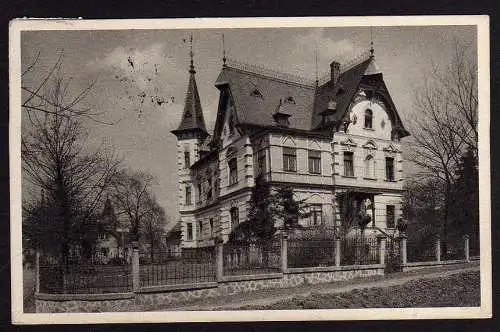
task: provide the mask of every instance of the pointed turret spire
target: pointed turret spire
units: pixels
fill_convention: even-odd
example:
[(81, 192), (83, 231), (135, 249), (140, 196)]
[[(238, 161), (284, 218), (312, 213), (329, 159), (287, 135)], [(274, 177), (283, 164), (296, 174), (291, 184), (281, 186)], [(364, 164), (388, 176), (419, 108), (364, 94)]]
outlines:
[(225, 41), (224, 34), (222, 34), (222, 41), (223, 57), (223, 68), (226, 68), (227, 65), (226, 64), (227, 59), (226, 56)]
[(370, 30), (370, 57), (374, 57), (374, 51), (373, 34), (373, 28), (371, 25)]
[(178, 136), (183, 133), (191, 132), (195, 133), (196, 132), (200, 133), (202, 137), (206, 137), (208, 134), (206, 128), (196, 81), (193, 57), (194, 57), (192, 35), (190, 37), (190, 50), (189, 54), (190, 56), (189, 79), (188, 88), (186, 94), (184, 109), (180, 125), (177, 129), (172, 131), (172, 133)]

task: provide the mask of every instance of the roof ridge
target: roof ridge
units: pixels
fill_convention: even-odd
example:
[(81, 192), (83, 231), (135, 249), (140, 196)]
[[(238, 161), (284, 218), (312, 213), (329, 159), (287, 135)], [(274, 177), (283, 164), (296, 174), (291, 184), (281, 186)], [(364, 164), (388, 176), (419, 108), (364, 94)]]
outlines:
[[(362, 64), (372, 58), (371, 55), (370, 51), (365, 51), (360, 54), (349, 61), (344, 63), (341, 63), (339, 73), (341, 75), (357, 66)], [(330, 72), (323, 74), (319, 79), (317, 84), (322, 85), (330, 81), (331, 76)]]
[(306, 87), (309, 88), (315, 88), (315, 80), (310, 79), (297, 75), (287, 73), (276, 70), (263, 66), (259, 65), (251, 64), (237, 60), (233, 58), (228, 58), (227, 68), (235, 69), (244, 72), (252, 74), (282, 82)]

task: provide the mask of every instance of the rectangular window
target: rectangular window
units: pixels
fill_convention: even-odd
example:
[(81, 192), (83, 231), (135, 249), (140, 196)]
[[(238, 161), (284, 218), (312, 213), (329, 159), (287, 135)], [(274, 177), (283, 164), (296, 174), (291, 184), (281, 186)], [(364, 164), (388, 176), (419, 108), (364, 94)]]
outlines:
[(193, 230), (192, 223), (187, 223), (187, 240), (193, 240)]
[(206, 191), (207, 196), (207, 200), (211, 200), (212, 198), (212, 191), (213, 193), (212, 186), (212, 177), (209, 177), (207, 180), (207, 193)]
[(237, 207), (232, 207), (230, 210), (231, 228), (232, 229), (234, 229), (239, 223), (239, 211)]
[(198, 201), (199, 203), (202, 199), (202, 185), (200, 181), (197, 186), (198, 188)]
[(258, 174), (263, 174), (265, 173), (266, 161), (266, 155), (265, 150), (262, 150), (258, 152)]
[(233, 185), (237, 183), (238, 182), (237, 165), (237, 159), (235, 158), (231, 158), (228, 163), (229, 169), (229, 185)]
[(353, 152), (344, 152), (344, 176), (352, 177), (354, 176), (353, 157)]
[(386, 177), (387, 181), (394, 181), (394, 158), (390, 157), (386, 157)]
[(310, 225), (312, 226), (321, 225), (322, 223), (322, 205), (320, 204), (312, 204), (310, 207)]
[(395, 206), (393, 205), (387, 205), (386, 208), (386, 218), (387, 228), (394, 228), (395, 226)]
[(214, 229), (213, 219), (211, 218), (209, 222), (210, 226), (210, 233), (211, 237), (213, 237)]
[(189, 151), (185, 151), (184, 154), (184, 162), (185, 166), (183, 167), (188, 168), (190, 167), (190, 153)]
[(198, 234), (197, 238), (199, 239), (203, 239), (203, 223), (200, 219), (200, 221), (198, 221)]
[(309, 172), (310, 173), (317, 174), (321, 174), (321, 152), (312, 150), (308, 152)]
[(294, 148), (288, 148), (284, 147), (283, 150), (283, 170), (285, 171), (292, 172), (296, 172), (296, 149)]
[(187, 205), (191, 205), (192, 203), (192, 199), (191, 194), (192, 196), (191, 190), (191, 186), (187, 185), (185, 188), (185, 204)]

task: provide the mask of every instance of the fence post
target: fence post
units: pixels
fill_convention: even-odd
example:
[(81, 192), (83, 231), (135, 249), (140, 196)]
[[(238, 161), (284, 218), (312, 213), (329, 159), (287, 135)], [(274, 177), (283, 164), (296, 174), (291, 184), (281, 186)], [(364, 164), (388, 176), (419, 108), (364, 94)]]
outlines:
[(400, 249), (401, 263), (403, 266), (407, 264), (407, 237), (405, 234), (401, 234), (403, 235), (400, 235)]
[(287, 238), (288, 240), (288, 235), (286, 231), (284, 230), (281, 234), (281, 262), (282, 264), (281, 269), (282, 273), (286, 273), (287, 271), (288, 264), (287, 263), (288, 243)]
[(223, 242), (222, 238), (218, 237), (217, 239), (216, 237), (216, 247), (215, 245), (216, 251), (216, 280), (218, 281), (222, 281), (223, 277)]
[(339, 235), (337, 233), (335, 236), (334, 242), (335, 240), (335, 266), (340, 266), (341, 260), (341, 239)]
[(470, 261), (469, 243), (469, 235), (465, 234), (467, 235), (464, 235), (464, 249), (465, 259), (466, 261)]
[(385, 261), (386, 243), (386, 237), (382, 235), (379, 235), (377, 238), (379, 242), (379, 262), (381, 265), (385, 265)]
[(38, 293), (40, 292), (40, 253), (37, 249), (36, 253), (35, 262), (35, 292)]
[(133, 244), (132, 259), (132, 281), (133, 291), (135, 292), (139, 291), (140, 287), (140, 272), (139, 253), (138, 242), (134, 240)]
[(436, 245), (435, 243), (436, 249), (436, 260), (437, 262), (441, 262), (441, 244), (440, 235), (437, 235), (436, 238)]

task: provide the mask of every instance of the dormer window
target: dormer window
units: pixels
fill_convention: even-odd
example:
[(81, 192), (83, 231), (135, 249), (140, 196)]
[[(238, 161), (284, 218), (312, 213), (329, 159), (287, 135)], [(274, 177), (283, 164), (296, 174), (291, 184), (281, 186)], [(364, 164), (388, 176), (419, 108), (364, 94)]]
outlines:
[(366, 111), (365, 109), (364, 122), (364, 128), (368, 129), (372, 129), (373, 117), (373, 113), (371, 109), (367, 109)]
[[(291, 103), (287, 100), (288, 98), (284, 100), (280, 99), (279, 104), (276, 109), (275, 114), (274, 112), (273, 117), (278, 126), (283, 127), (287, 127), (290, 125), (289, 118), (291, 116), (289, 108), (289, 107), (286, 105)], [(293, 97), (288, 97), (292, 98), (293, 101)]]
[(263, 96), (260, 91), (256, 88), (249, 94), (254, 97), (263, 98)]

